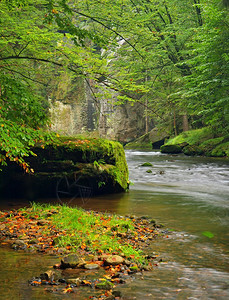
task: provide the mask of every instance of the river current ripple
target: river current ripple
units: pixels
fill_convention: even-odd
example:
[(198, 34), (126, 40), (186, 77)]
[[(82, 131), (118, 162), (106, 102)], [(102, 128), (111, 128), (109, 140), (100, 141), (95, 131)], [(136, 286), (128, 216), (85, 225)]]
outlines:
[[(126, 153), (132, 185), (130, 191), (130, 199), (129, 210), (136, 213), (149, 215), (164, 223), (166, 228), (171, 229), (166, 237), (153, 243), (151, 251), (157, 251), (162, 258), (162, 263), (151, 273), (147, 274), (140, 288), (133, 282), (128, 288), (128, 299), (143, 299), (142, 292), (145, 299), (229, 299), (229, 232), (228, 228), (229, 222), (229, 160), (198, 157), (189, 157), (182, 155), (165, 155), (158, 152), (129, 151)], [(145, 162), (150, 162), (153, 166), (146, 167), (140, 166)]]

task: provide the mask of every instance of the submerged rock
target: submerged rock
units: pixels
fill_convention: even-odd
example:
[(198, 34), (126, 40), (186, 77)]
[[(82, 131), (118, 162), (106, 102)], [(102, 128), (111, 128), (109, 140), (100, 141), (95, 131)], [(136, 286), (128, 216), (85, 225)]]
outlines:
[(153, 166), (150, 162), (146, 162), (142, 164), (141, 167), (148, 167), (146, 166), (151, 167)]
[(40, 274), (40, 278), (43, 280), (49, 281), (53, 281), (55, 277), (55, 272), (53, 270), (49, 270), (44, 273)]
[(79, 278), (70, 278), (66, 280), (67, 284), (73, 284), (77, 286), (80, 286), (81, 282), (81, 279)]

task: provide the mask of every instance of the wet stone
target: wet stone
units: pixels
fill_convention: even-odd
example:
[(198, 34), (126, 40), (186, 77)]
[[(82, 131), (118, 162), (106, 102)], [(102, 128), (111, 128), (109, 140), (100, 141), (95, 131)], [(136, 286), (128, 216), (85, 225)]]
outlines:
[(15, 250), (19, 250), (20, 249), (24, 250), (28, 247), (27, 246), (24, 241), (20, 240), (15, 240), (12, 245), (11, 248)]
[(58, 248), (57, 253), (60, 254), (66, 254), (67, 251), (68, 250), (62, 247), (60, 248)]
[(108, 256), (105, 260), (105, 264), (108, 265), (113, 265), (113, 266), (121, 264), (124, 262), (124, 258), (118, 255), (110, 255), (112, 256)]
[(73, 284), (77, 286), (80, 286), (81, 282), (80, 278), (70, 278), (66, 280), (66, 283), (69, 284)]
[(66, 256), (61, 260), (61, 268), (65, 269), (66, 268), (75, 268), (81, 263), (81, 259), (75, 254), (71, 254)]
[(86, 264), (85, 263), (84, 268), (89, 270), (98, 269), (99, 267), (99, 265), (97, 264)]
[(121, 291), (115, 290), (116, 291), (112, 291), (112, 295), (116, 297), (121, 297), (122, 296)]
[(113, 288), (114, 284), (107, 280), (101, 280), (97, 283), (96, 283), (95, 287), (98, 289), (103, 289), (108, 290), (112, 288)]
[(46, 271), (47, 272), (41, 274), (40, 277), (42, 280), (51, 281), (53, 281), (55, 276), (55, 272), (53, 270), (50, 270)]

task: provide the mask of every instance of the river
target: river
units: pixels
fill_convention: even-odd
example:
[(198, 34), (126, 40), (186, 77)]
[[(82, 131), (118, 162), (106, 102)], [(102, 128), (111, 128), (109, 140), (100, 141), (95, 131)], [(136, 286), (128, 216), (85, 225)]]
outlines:
[[(119, 286), (124, 299), (204, 299), (229, 299), (229, 180), (229, 160), (198, 157), (189, 157), (181, 155), (166, 155), (159, 152), (144, 152), (127, 150), (126, 155), (132, 184), (128, 193), (91, 198), (87, 202), (77, 199), (70, 204), (75, 205), (80, 205), (88, 209), (95, 209), (101, 211), (109, 211), (120, 214), (133, 214), (139, 216), (147, 215), (163, 224), (168, 232), (165, 236), (154, 241), (148, 251), (158, 253), (163, 261), (150, 272), (146, 272), (143, 277), (138, 277), (129, 284)], [(26, 285), (26, 279), (36, 274), (39, 267), (43, 272), (48, 264), (53, 263), (54, 258), (50, 257), (45, 261), (38, 255), (21, 254), (16, 252), (7, 253), (1, 248), (0, 257), (4, 264), (4, 268), (1, 267), (0, 276), (2, 284), (0, 286), (0, 295), (4, 295), (4, 299), (15, 299), (9, 296), (9, 291), (14, 286), (19, 299), (66, 299), (62, 296), (44, 293), (37, 296), (37, 288), (32, 288)], [(153, 166), (144, 167), (140, 165), (149, 161)], [(76, 296), (68, 295), (68, 299), (84, 299)], [(7, 207), (8, 202), (2, 203), (2, 207)], [(17, 274), (12, 277), (10, 274)], [(19, 267), (15, 268), (16, 263)], [(27, 298), (23, 298), (25, 294)]]

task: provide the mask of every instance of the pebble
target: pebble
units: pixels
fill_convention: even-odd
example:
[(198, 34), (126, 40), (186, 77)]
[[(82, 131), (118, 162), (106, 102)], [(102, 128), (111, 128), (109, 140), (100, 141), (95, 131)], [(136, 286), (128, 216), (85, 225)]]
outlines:
[(85, 263), (84, 268), (89, 270), (98, 269), (99, 267), (99, 265), (97, 264), (86, 264)]
[(113, 265), (113, 266), (121, 264), (124, 262), (124, 258), (118, 255), (110, 255), (112, 256), (108, 256), (105, 260), (105, 264), (108, 265)]

